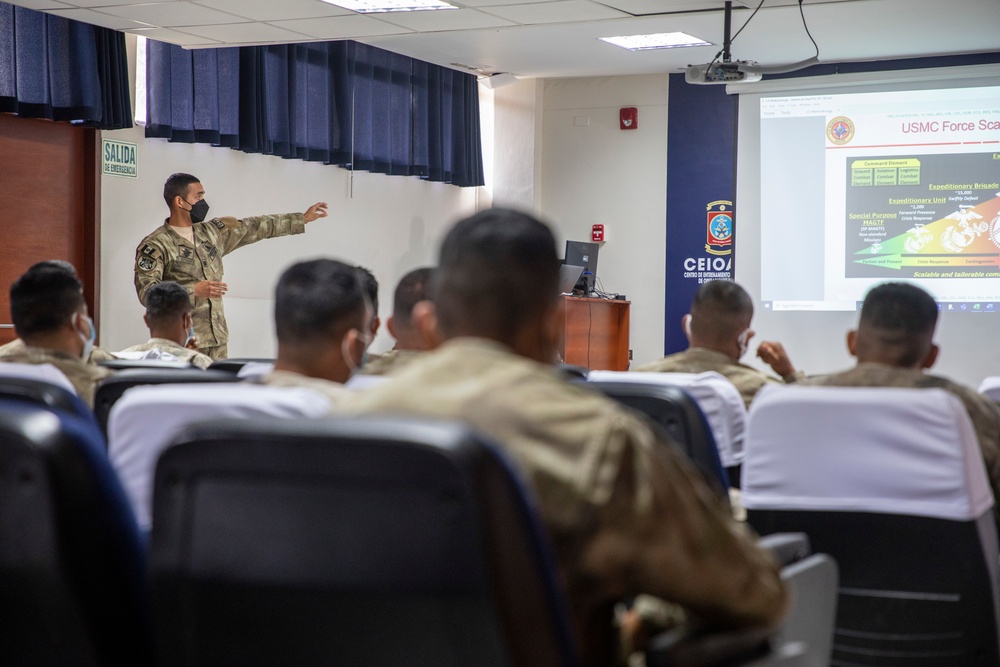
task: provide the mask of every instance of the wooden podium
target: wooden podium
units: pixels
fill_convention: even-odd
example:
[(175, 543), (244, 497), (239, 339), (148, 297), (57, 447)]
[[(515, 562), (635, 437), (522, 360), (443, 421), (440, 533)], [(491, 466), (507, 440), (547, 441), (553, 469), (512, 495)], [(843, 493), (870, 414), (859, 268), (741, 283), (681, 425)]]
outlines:
[(585, 367), (592, 370), (628, 370), (630, 301), (563, 296), (565, 309), (564, 332), (560, 353), (565, 363)]

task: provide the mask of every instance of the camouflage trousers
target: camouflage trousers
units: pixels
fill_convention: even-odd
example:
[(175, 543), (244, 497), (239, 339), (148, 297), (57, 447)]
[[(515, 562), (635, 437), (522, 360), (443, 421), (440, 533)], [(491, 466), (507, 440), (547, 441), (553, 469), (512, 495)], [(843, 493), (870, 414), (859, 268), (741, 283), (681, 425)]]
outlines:
[(228, 358), (228, 343), (215, 346), (199, 346), (197, 351), (208, 356), (215, 360)]

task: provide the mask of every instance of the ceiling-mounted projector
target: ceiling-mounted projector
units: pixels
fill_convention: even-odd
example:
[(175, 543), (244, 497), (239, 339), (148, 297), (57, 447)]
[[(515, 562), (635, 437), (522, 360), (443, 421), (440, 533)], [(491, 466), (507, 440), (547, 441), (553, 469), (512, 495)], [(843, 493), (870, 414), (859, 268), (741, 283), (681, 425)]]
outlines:
[(700, 84), (724, 84), (761, 81), (762, 73), (758, 71), (754, 72), (746, 69), (757, 65), (749, 61), (736, 61), (734, 62), (716, 62), (708, 64), (689, 66), (685, 73), (685, 79), (687, 83)]
[[(686, 83), (697, 84), (721, 84), (748, 83), (760, 81), (764, 74), (782, 74), (798, 70), (818, 63), (818, 46), (816, 56), (799, 62), (787, 65), (763, 67), (753, 61), (735, 61), (731, 59), (731, 34), (732, 0), (726, 0), (723, 48), (711, 63), (699, 65), (689, 65), (685, 72)], [(799, 1), (801, 14), (801, 0)], [(803, 25), (805, 20), (803, 15)]]

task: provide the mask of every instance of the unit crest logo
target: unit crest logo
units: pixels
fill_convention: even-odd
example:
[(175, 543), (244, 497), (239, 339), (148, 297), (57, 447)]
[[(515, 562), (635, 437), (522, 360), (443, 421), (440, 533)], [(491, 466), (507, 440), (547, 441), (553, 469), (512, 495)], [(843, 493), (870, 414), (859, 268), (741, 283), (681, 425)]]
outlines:
[(705, 249), (708, 253), (716, 255), (731, 255), (734, 224), (731, 200), (719, 200), (707, 204), (707, 241)]
[(844, 116), (837, 116), (828, 123), (826, 130), (827, 137), (832, 144), (839, 145), (843, 145), (849, 143), (853, 138), (855, 134), (855, 127), (853, 122), (848, 118)]

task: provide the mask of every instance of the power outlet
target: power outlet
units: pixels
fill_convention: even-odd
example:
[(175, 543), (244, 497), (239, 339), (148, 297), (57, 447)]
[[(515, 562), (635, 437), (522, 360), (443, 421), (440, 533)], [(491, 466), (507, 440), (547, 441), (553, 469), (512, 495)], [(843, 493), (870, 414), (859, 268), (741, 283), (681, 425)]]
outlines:
[(633, 350), (631, 349), (629, 349), (628, 353), (628, 357), (629, 361), (632, 361), (633, 359)]

